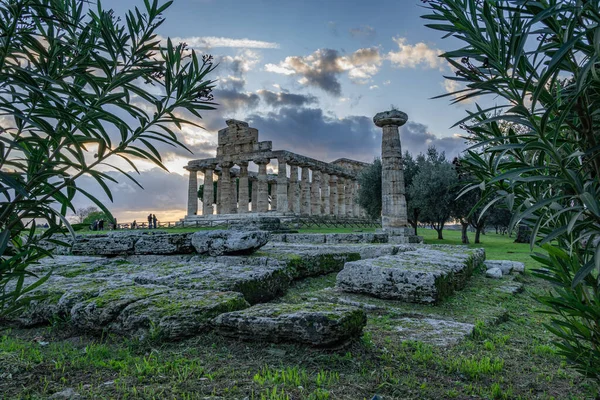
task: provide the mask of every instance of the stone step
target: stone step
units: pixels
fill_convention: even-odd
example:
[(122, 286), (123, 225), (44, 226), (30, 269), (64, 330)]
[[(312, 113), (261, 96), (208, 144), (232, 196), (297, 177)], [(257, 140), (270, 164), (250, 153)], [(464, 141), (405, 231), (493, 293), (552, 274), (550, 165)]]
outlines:
[(442, 247), (422, 247), (415, 250), (378, 258), (355, 261), (346, 263), (343, 270), (337, 275), (336, 286), (344, 291), (354, 293), (363, 293), (377, 298), (399, 300), (409, 302), (433, 304), (438, 302), (466, 284), (474, 269), (483, 262), (485, 255), (483, 249), (473, 249), (457, 247), (450, 249)]
[(240, 339), (252, 341), (277, 342), (295, 342), (321, 347), (336, 346), (345, 343), (353, 338), (360, 337), (367, 321), (365, 313), (358, 308), (327, 303), (307, 303), (305, 304), (262, 304), (243, 310), (222, 314), (215, 319), (214, 324), (217, 332), (223, 335)]

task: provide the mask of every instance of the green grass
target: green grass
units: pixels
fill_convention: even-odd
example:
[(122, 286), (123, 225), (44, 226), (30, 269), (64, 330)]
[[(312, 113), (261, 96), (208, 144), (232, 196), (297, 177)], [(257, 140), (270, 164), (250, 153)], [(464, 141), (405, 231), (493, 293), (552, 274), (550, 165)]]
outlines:
[[(110, 335), (95, 337), (70, 329), (67, 323), (58, 321), (54, 325), (31, 329), (5, 328), (0, 333), (0, 398), (5, 399), (43, 399), (71, 387), (85, 399), (288, 399), (371, 399), (375, 393), (386, 399), (591, 399), (598, 395), (599, 387), (575, 372), (556, 352), (552, 336), (544, 326), (550, 316), (537, 312), (540, 307), (534, 296), (548, 290), (548, 285), (527, 273), (514, 279), (525, 285), (525, 293), (513, 296), (494, 290), (507, 281), (486, 279), (479, 270), (466, 287), (436, 306), (408, 304), (345, 294), (348, 299), (388, 307), (369, 312), (369, 320), (362, 337), (344, 348), (325, 350), (287, 344), (271, 344), (243, 342), (207, 333), (183, 341), (163, 343), (132, 341)], [(420, 314), (477, 323), (474, 334), (454, 346), (439, 347), (419, 341), (403, 341), (397, 329), (399, 317)], [(318, 299), (331, 299), (336, 277), (335, 273), (294, 282), (287, 294), (277, 301), (295, 303)], [(528, 269), (536, 265), (529, 257), (529, 245), (514, 244), (512, 238), (489, 234), (481, 237), (488, 259), (512, 259), (526, 262)], [(460, 232), (444, 231), (445, 241), (437, 241), (436, 232), (420, 229), (427, 243), (459, 244)]]

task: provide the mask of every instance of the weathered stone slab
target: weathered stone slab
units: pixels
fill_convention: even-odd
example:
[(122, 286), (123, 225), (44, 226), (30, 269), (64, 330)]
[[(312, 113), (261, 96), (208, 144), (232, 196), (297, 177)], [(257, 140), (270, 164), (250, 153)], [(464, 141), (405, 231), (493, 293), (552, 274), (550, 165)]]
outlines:
[(384, 299), (391, 299), (421, 303), (436, 303), (456, 290), (464, 287), (468, 278), (477, 265), (483, 261), (484, 254), (481, 250), (456, 247), (451, 250), (440, 247), (431, 248), (421, 247), (416, 250), (405, 252), (392, 256), (385, 256), (373, 259), (362, 260), (346, 263), (343, 270), (338, 274), (335, 286), (346, 292), (361, 293)]
[(208, 254), (213, 256), (222, 255), (231, 255), (250, 254), (265, 245), (269, 239), (269, 233), (264, 231), (254, 231), (217, 230), (213, 231), (204, 231), (192, 233), (191, 242), (198, 254)]
[(280, 218), (274, 217), (258, 217), (248, 214), (248, 218), (231, 221), (229, 225), (228, 229), (232, 230), (245, 231), (277, 231), (282, 229), (281, 224)]
[(195, 250), (191, 242), (191, 233), (181, 233), (179, 234), (149, 235), (142, 235), (135, 243), (134, 248), (134, 254), (139, 255), (147, 255), (145, 254), (160, 255), (187, 254), (194, 253)]
[(250, 307), (240, 293), (229, 292), (187, 290), (171, 290), (157, 295), (143, 298), (129, 305), (122, 310), (117, 318), (109, 325), (109, 330), (123, 335), (142, 339), (150, 335), (156, 338), (172, 340), (192, 336), (210, 329), (212, 321), (215, 317), (223, 313)]
[(285, 234), (285, 240), (287, 243), (306, 244), (321, 244), (325, 243), (325, 234)]
[(501, 286), (496, 288), (497, 291), (508, 294), (513, 295), (520, 293), (524, 291), (524, 287), (523, 283), (515, 282), (513, 282), (513, 283)]
[(349, 233), (345, 234), (325, 234), (325, 242), (329, 244), (359, 243), (388, 243), (388, 235), (384, 233)]
[(523, 273), (525, 269), (524, 263), (516, 261), (504, 260), (486, 260), (485, 265), (487, 270), (494, 268), (499, 268), (502, 272), (503, 275), (507, 275), (512, 272), (516, 272)]
[(252, 304), (268, 301), (284, 293), (287, 289), (291, 279), (286, 266), (272, 265), (229, 265), (218, 263), (210, 263), (206, 262), (199, 265), (187, 265), (154, 271), (144, 271), (134, 275), (133, 279), (136, 283), (146, 285), (150, 284), (161, 285), (183, 289), (230, 291), (242, 293), (245, 299)]
[(491, 268), (486, 271), (486, 277), (494, 279), (498, 279), (502, 278), (503, 274), (502, 270), (500, 268), (494, 267), (492, 268)]
[(396, 328), (403, 340), (418, 341), (442, 347), (456, 344), (473, 333), (474, 325), (469, 323), (465, 323), (448, 320), (414, 316), (400, 318), (396, 321), (400, 324)]
[(115, 235), (107, 234), (105, 235), (95, 235), (77, 236), (73, 245), (72, 250), (72, 255), (93, 255), (112, 256), (133, 254), (135, 243), (138, 238), (136, 235)]
[(366, 323), (366, 317), (365, 312), (357, 308), (326, 303), (310, 303), (306, 304), (266, 304), (255, 306), (245, 310), (223, 314), (216, 318), (214, 324), (218, 332), (226, 336), (255, 341), (280, 342), (295, 342), (319, 346), (330, 346), (342, 344), (354, 337), (359, 337)]

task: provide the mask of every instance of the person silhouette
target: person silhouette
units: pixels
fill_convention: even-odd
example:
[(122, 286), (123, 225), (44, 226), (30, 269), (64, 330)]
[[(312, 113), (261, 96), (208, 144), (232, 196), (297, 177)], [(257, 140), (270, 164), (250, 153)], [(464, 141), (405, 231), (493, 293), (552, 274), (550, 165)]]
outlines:
[(153, 226), (154, 229), (157, 229), (157, 218), (155, 214), (152, 214), (152, 218)]
[(148, 228), (151, 229), (152, 229), (152, 214), (149, 214), (147, 218), (148, 222)]

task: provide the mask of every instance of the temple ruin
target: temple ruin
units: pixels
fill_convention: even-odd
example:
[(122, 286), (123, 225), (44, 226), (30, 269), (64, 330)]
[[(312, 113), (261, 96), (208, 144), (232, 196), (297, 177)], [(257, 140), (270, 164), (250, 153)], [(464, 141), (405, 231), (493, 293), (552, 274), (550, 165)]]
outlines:
[[(272, 150), (272, 141), (259, 141), (258, 130), (249, 126), (247, 122), (231, 119), (226, 121), (227, 127), (218, 132), (217, 157), (190, 161), (185, 169), (189, 171), (188, 208), (184, 223), (189, 223), (208, 218), (245, 218), (247, 213), (252, 215), (269, 213), (270, 216), (326, 216), (342, 218), (358, 218), (366, 215), (356, 201), (359, 187), (357, 177), (361, 170), (370, 164), (344, 158), (328, 163), (285, 150)], [(198, 171), (204, 175), (204, 186), (201, 211), (199, 207), (198, 190)], [(277, 174), (267, 174), (267, 167), (273, 160), (277, 160)], [(258, 166), (258, 173), (248, 171), (251, 162)]]

